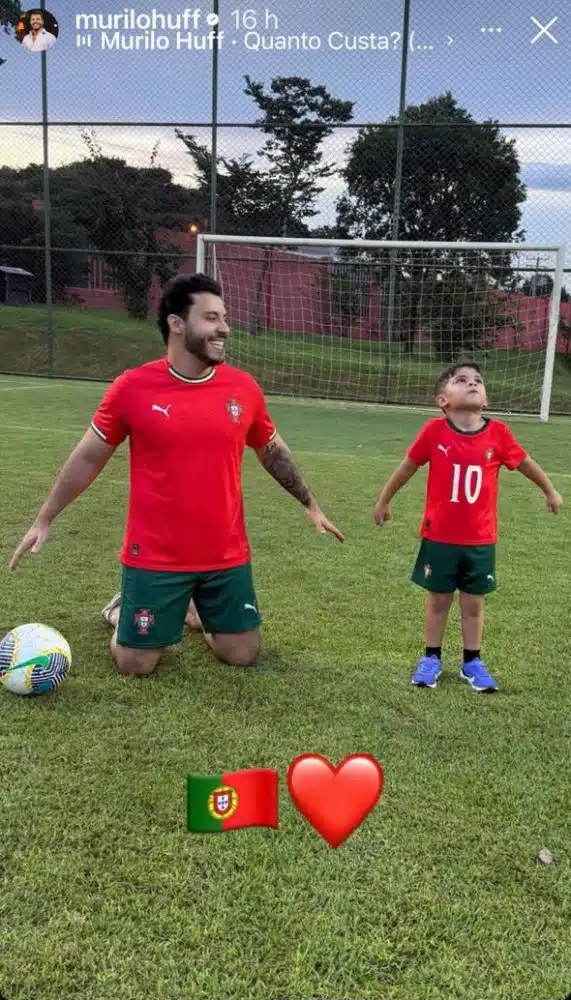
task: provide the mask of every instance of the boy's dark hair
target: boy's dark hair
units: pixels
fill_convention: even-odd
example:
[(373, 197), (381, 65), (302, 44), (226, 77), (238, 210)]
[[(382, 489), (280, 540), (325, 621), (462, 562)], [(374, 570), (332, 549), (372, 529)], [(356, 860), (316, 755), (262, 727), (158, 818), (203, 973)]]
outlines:
[(448, 383), (461, 368), (468, 368), (474, 370), (481, 375), (481, 369), (477, 364), (471, 361), (456, 362), (442, 371), (437, 380), (435, 388), (435, 395), (438, 396), (444, 389)]
[(174, 314), (186, 321), (189, 311), (194, 302), (194, 295), (206, 292), (222, 298), (222, 290), (220, 284), (213, 279), (203, 274), (189, 275), (180, 275), (170, 279), (165, 286), (158, 306), (157, 323), (165, 344), (167, 344), (169, 335), (168, 316)]

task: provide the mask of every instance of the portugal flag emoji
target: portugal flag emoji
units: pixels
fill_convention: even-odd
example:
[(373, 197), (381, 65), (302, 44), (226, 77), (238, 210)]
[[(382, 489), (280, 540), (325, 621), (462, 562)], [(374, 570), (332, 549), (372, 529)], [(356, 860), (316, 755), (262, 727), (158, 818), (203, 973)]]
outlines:
[(188, 811), (187, 825), (190, 832), (209, 833), (249, 827), (264, 826), (278, 828), (278, 772), (270, 769), (250, 769), (213, 776), (189, 775), (187, 779), (188, 793), (187, 807)]

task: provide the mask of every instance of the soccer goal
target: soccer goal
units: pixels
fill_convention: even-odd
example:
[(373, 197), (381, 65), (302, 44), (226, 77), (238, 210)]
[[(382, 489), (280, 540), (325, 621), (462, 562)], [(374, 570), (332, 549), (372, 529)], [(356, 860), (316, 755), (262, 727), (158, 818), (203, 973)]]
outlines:
[(567, 412), (570, 392), (553, 393), (553, 376), (557, 351), (564, 347), (560, 332), (560, 306), (565, 254), (564, 246), (538, 246), (525, 244), (397, 242), (232, 236), (199, 234), (197, 244), (197, 270), (217, 278), (221, 283), (233, 330), (227, 359), (254, 374), (267, 393), (392, 405), (433, 406), (436, 374), (454, 361), (472, 359), (482, 367), (493, 411), (535, 414), (547, 421), (550, 412)]

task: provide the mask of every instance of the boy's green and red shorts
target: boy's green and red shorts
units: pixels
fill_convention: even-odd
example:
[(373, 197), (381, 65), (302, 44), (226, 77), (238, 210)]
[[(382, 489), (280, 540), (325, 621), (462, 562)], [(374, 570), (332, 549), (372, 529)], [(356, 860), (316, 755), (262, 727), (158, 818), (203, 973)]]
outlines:
[(496, 548), (494, 544), (475, 546), (461, 546), (422, 539), (412, 576), (412, 581), (431, 592), (442, 593), (452, 593), (458, 590), (471, 595), (484, 595), (496, 590)]

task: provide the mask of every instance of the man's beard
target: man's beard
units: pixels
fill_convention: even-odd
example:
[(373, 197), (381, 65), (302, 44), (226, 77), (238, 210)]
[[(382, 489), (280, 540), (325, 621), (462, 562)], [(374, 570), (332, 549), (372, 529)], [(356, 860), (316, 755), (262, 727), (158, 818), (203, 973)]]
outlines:
[(208, 348), (212, 341), (207, 340), (203, 337), (197, 336), (191, 332), (186, 331), (184, 341), (185, 349), (194, 357), (209, 366), (213, 366), (220, 365), (224, 360), (224, 355), (213, 356), (209, 352)]

